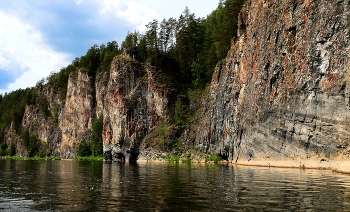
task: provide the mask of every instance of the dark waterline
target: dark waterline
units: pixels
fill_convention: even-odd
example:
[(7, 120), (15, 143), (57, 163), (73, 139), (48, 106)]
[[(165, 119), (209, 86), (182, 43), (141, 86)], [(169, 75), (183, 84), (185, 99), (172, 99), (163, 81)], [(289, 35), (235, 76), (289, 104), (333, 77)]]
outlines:
[(129, 163), (122, 164), (118, 163), (75, 161), (22, 161), (6, 160), (0, 162), (0, 211), (309, 211), (350, 211), (350, 176), (331, 172), (326, 170), (309, 170), (237, 166), (229, 165), (205, 164)]

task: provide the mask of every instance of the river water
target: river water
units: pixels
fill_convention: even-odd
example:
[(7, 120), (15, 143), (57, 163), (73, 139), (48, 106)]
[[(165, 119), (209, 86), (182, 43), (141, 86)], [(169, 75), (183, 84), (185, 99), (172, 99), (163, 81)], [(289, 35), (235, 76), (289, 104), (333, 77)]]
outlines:
[(292, 169), (236, 166), (232, 165), (208, 164), (128, 163), (123, 164), (119, 163), (67, 161), (25, 161), (4, 160), (0, 162), (0, 211), (218, 211), (350, 211), (350, 175), (335, 173), (326, 170)]

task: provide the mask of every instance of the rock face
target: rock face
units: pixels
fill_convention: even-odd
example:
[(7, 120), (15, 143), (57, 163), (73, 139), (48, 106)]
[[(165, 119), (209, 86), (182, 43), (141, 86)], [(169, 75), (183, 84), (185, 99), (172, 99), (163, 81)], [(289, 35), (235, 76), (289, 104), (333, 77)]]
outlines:
[(162, 85), (158, 80), (162, 78), (162, 76), (155, 77), (155, 72), (152, 67), (148, 66), (143, 67), (135, 61), (125, 56), (120, 56), (113, 59), (110, 73), (110, 77), (107, 88), (107, 92), (104, 99), (104, 103), (103, 114), (104, 118), (103, 135), (105, 160), (113, 160), (117, 159), (122, 160), (127, 159), (132, 160), (136, 160), (139, 154), (140, 143), (147, 134), (158, 126), (159, 122), (167, 122), (171, 116), (171, 91), (167, 90), (167, 86)]
[[(240, 13), (238, 38), (233, 42), (226, 59), (218, 63), (213, 76), (209, 94), (203, 101), (203, 106), (196, 114), (196, 118), (193, 124), (185, 129), (183, 135), (174, 125), (171, 141), (179, 138), (186, 145), (198, 148), (203, 152), (213, 154), (234, 162), (246, 161), (273, 160), (347, 160), (350, 156), (350, 28), (350, 1), (324, 0), (249, 0)], [(82, 139), (90, 139), (92, 130), (92, 118), (103, 116), (103, 149), (106, 160), (136, 160), (140, 154), (145, 158), (150, 151), (144, 138), (149, 134), (150, 140), (159, 135), (155, 131), (161, 123), (167, 123), (174, 116), (176, 91), (170, 79), (150, 65), (141, 65), (126, 55), (114, 57), (109, 74), (98, 70), (94, 82), (83, 69), (73, 73), (69, 78), (66, 99), (51, 87), (42, 87), (38, 95), (47, 97), (48, 109), (52, 117), (46, 117), (34, 107), (27, 106), (22, 125), (52, 147), (52, 154), (58, 154), (65, 158), (76, 157), (77, 146)], [(16, 143), (19, 154), (25, 154), (25, 149), (20, 144), (20, 139), (9, 126), (4, 140), (9, 143)]]
[(26, 156), (28, 155), (28, 151), (26, 147), (23, 144), (22, 140), (15, 132), (13, 128), (12, 123), (11, 126), (6, 129), (5, 132), (5, 136), (4, 134), (5, 141), (8, 145), (13, 144), (15, 145), (16, 153), (17, 155), (22, 156)]
[(350, 67), (349, 56), (350, 2), (333, 0), (325, 1), (288, 0), (284, 1), (271, 0), (263, 1), (253, 1), (248, 1), (242, 10), (239, 19), (239, 36), (225, 60), (217, 65), (212, 81), (210, 92), (202, 113), (203, 118), (199, 122), (195, 144), (203, 151), (219, 155), (231, 161), (301, 159), (334, 160), (349, 159), (350, 147), (350, 124), (349, 98), (350, 84)]
[(92, 124), (92, 119), (94, 115), (93, 94), (93, 88), (91, 84), (91, 81), (86, 71), (82, 70), (78, 70), (78, 74), (72, 73), (69, 78), (65, 103), (59, 123), (60, 129), (62, 130), (61, 157), (68, 158), (76, 156), (77, 144), (83, 139), (89, 139), (91, 134)]
[(55, 123), (52, 122), (48, 117), (44, 115), (37, 109), (33, 106), (26, 106), (25, 112), (24, 115), (22, 122), (22, 126), (26, 128), (31, 132), (35, 134), (41, 141), (43, 141), (48, 144), (49, 154), (50, 155), (60, 155), (61, 142), (62, 138), (62, 134)]
[(103, 116), (104, 102), (105, 102), (104, 100), (107, 93), (107, 91), (108, 77), (106, 72), (98, 72), (96, 76), (95, 86), (96, 90), (96, 115), (99, 119), (99, 117)]

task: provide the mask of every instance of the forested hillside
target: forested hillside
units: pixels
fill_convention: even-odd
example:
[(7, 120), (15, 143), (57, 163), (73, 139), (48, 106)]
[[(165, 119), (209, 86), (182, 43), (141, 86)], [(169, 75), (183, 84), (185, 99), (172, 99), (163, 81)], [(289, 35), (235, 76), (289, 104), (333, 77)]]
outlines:
[[(78, 70), (85, 70), (91, 82), (91, 86), (95, 87), (95, 81), (98, 74), (105, 73), (109, 78), (112, 60), (123, 53), (141, 65), (148, 64), (155, 68), (162, 76), (166, 76), (164, 83), (169, 80), (176, 85), (176, 104), (174, 116), (170, 121), (186, 125), (190, 123), (188, 116), (193, 115), (190, 108), (188, 93), (194, 91), (201, 92), (209, 84), (217, 62), (225, 58), (231, 47), (231, 39), (235, 37), (237, 32), (238, 14), (246, 0), (221, 0), (215, 10), (205, 18), (199, 18), (186, 7), (183, 13), (177, 18), (172, 17), (161, 20), (154, 20), (148, 24), (146, 32), (142, 33), (136, 31), (128, 33), (125, 39), (120, 46), (115, 40), (101, 45), (93, 45), (84, 56), (78, 57), (69, 65), (63, 68), (57, 73), (53, 72), (47, 77), (38, 82), (35, 87), (17, 90), (0, 96), (0, 155), (15, 154), (13, 144), (6, 139), (6, 132), (13, 131), (22, 141), (22, 146), (26, 147), (30, 156), (37, 155), (53, 154), (52, 150), (36, 135), (25, 127), (22, 123), (26, 106), (32, 106), (46, 116), (50, 122), (59, 126), (58, 117), (66, 100), (68, 82), (70, 76), (78, 75)], [(93, 123), (90, 141), (81, 142), (79, 154), (84, 155), (90, 154), (97, 155), (102, 155), (102, 129), (103, 119), (95, 117)], [(45, 93), (49, 90), (58, 95), (60, 103), (53, 104)], [(96, 107), (96, 95), (92, 94), (92, 106)], [(92, 92), (96, 92), (96, 88), (92, 88)]]

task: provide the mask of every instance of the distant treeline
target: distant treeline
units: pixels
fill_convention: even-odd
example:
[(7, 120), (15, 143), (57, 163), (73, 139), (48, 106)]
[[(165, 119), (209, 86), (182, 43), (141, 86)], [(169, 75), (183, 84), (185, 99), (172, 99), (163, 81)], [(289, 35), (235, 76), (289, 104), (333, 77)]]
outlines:
[[(45, 79), (40, 80), (35, 87), (24, 89), (20, 89), (4, 95), (0, 95), (0, 144), (4, 142), (4, 135), (5, 129), (11, 125), (17, 134), (21, 136), (23, 141), (29, 145), (27, 131), (21, 127), (21, 123), (26, 105), (36, 105), (42, 112), (48, 116), (55, 116), (54, 111), (49, 111), (47, 98), (43, 96), (38, 96), (37, 90), (44, 85), (51, 86), (61, 94), (61, 99), (64, 100), (66, 95), (69, 75), (73, 72), (77, 72), (78, 68), (84, 68), (93, 81), (97, 72), (109, 72), (113, 58), (125, 51), (131, 58), (140, 63), (149, 63), (164, 73), (172, 77), (177, 83), (181, 89), (185, 89), (194, 88), (201, 89), (210, 82), (214, 68), (217, 62), (225, 58), (230, 47), (231, 39), (236, 36), (237, 30), (238, 14), (246, 0), (220, 0), (217, 8), (209, 15), (205, 18), (199, 18), (186, 7), (184, 11), (179, 18), (173, 18), (163, 19), (162, 21), (154, 20), (146, 25), (147, 29), (145, 33), (140, 33), (136, 31), (128, 33), (125, 39), (120, 46), (115, 40), (106, 44), (92, 46), (85, 55), (73, 60), (71, 64), (56, 73), (53, 72)], [(94, 150), (98, 155), (102, 152)]]

